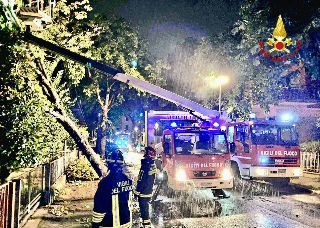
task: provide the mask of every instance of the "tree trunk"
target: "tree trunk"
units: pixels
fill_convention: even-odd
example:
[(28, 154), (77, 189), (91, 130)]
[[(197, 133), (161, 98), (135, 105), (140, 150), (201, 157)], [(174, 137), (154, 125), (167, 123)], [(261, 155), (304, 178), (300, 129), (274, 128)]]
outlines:
[(105, 156), (106, 148), (106, 143), (107, 139), (106, 130), (107, 129), (106, 125), (101, 126), (103, 127), (98, 128), (97, 133), (96, 151), (99, 154), (103, 157)]
[(105, 165), (102, 161), (99, 155), (92, 149), (86, 136), (83, 135), (73, 120), (68, 116), (63, 107), (60, 101), (61, 101), (57, 91), (55, 89), (51, 84), (48, 76), (45, 70), (43, 62), (38, 59), (36, 62), (37, 69), (36, 70), (37, 76), (38, 74), (37, 80), (43, 89), (44, 93), (49, 101), (55, 106), (55, 110), (46, 110), (47, 113), (49, 113), (55, 117), (59, 123), (61, 123), (64, 128), (75, 141), (79, 148), (88, 159), (95, 170), (99, 176), (106, 176), (108, 171), (107, 167)]

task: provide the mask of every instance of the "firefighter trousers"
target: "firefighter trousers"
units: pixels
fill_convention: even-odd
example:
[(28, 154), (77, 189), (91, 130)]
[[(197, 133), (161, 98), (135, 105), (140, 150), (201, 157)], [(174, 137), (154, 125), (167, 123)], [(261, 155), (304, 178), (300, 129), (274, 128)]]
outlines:
[[(151, 199), (151, 197), (139, 197), (138, 202), (139, 200), (139, 205), (140, 209), (141, 217), (143, 221), (141, 222), (144, 224), (144, 228), (145, 227), (151, 227), (151, 223), (149, 215), (149, 202)], [(149, 225), (150, 223), (150, 226)]]

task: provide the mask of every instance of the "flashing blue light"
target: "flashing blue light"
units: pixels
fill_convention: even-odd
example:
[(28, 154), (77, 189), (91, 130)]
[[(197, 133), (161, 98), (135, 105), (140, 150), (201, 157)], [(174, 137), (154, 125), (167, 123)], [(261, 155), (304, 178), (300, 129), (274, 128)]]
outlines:
[(177, 126), (176, 122), (172, 122), (171, 125), (171, 127), (177, 127)]
[(292, 120), (293, 118), (294, 117), (290, 114), (283, 114), (281, 117), (281, 121), (284, 122), (288, 122)]
[(255, 119), (256, 118), (256, 114), (254, 113), (250, 113), (249, 116), (250, 119)]
[(264, 157), (260, 157), (260, 163), (267, 163), (268, 162), (268, 158)]
[(215, 127), (219, 127), (220, 126), (218, 122), (216, 122), (212, 125)]
[(137, 60), (133, 60), (132, 62), (131, 60), (131, 66), (136, 67), (138, 66), (138, 64)]

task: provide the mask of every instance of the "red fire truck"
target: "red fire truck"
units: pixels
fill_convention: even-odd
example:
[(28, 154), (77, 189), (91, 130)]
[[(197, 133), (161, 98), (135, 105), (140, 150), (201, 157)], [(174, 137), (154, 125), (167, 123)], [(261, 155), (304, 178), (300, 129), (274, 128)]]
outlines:
[(300, 166), (300, 149), (298, 140), (298, 136), (296, 132), (295, 127), (291, 124), (280, 123), (276, 121), (264, 120), (252, 120), (245, 122), (233, 122), (224, 124), (222, 128), (226, 131), (231, 153), (231, 163), (234, 174), (245, 179), (263, 179), (278, 184), (285, 185), (289, 183), (291, 178), (297, 178), (302, 175), (302, 170)]
[[(148, 111), (147, 116), (148, 144), (157, 143), (155, 147), (159, 156), (157, 163), (158, 174), (163, 176), (164, 182), (170, 189), (175, 190), (211, 189), (214, 195), (220, 197), (227, 197), (221, 189), (228, 189), (233, 187), (233, 177), (231, 172), (230, 157), (226, 136), (224, 132), (220, 130), (220, 125), (222, 124), (222, 120), (218, 118), (206, 118), (206, 120), (200, 120), (194, 116), (186, 112), (176, 111)], [(202, 122), (206, 122), (206, 126)]]

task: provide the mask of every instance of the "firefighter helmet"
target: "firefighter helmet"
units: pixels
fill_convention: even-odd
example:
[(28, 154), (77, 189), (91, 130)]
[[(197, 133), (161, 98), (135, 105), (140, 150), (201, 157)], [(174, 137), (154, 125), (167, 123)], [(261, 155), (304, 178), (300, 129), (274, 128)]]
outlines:
[(145, 148), (145, 157), (147, 157), (153, 159), (156, 157), (156, 153), (155, 149), (149, 146)]
[(106, 161), (108, 166), (108, 168), (117, 167), (119, 167), (123, 165), (124, 163), (124, 159), (121, 151), (119, 150), (115, 151), (113, 151), (108, 153), (106, 157)]

